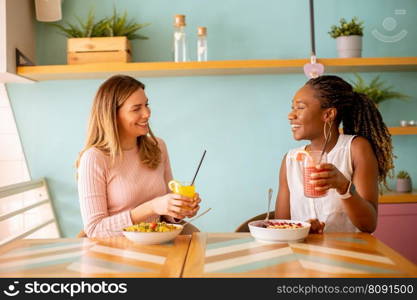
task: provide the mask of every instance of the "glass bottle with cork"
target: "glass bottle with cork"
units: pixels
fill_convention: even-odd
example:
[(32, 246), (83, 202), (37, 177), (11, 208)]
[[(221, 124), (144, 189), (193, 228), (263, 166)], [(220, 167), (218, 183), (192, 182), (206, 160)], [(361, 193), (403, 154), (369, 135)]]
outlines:
[(207, 45), (207, 28), (205, 27), (198, 27), (198, 31), (197, 50), (197, 58), (199, 62), (207, 61), (207, 54), (208, 50)]
[(186, 42), (185, 25), (186, 27), (185, 19), (185, 15), (175, 15), (174, 28), (174, 50), (173, 48), (174, 60), (176, 62), (183, 62), (187, 61), (187, 49)]

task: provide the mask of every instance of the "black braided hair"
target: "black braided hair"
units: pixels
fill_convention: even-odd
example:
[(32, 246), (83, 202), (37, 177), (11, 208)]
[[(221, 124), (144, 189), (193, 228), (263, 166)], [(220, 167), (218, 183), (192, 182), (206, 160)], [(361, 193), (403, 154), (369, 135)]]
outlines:
[(362, 136), (369, 141), (376, 156), (378, 164), (378, 182), (387, 187), (387, 176), (391, 177), (394, 166), (393, 161), (394, 157), (391, 136), (375, 103), (365, 95), (354, 92), (352, 87), (348, 82), (337, 76), (325, 75), (308, 80), (306, 84), (313, 88), (317, 94), (316, 95), (321, 102), (321, 108), (336, 108), (337, 114), (335, 122), (338, 127), (342, 122), (343, 128), (343, 133), (348, 134)]

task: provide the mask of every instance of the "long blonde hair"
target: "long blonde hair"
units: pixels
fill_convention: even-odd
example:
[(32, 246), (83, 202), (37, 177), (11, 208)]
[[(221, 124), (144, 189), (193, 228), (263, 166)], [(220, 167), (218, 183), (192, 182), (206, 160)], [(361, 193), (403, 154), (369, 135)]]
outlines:
[[(145, 89), (145, 85), (139, 81), (129, 76), (121, 75), (115, 75), (108, 79), (99, 87), (92, 106), (89, 122), (86, 142), (76, 161), (76, 166), (78, 169), (80, 159), (84, 152), (92, 147), (96, 148), (110, 157), (112, 164), (119, 158), (124, 158), (119, 136), (117, 120), (117, 113), (119, 109), (132, 94), (139, 89)], [(148, 136), (138, 136), (137, 143), (139, 147), (139, 158), (148, 168), (155, 169), (161, 161), (161, 151), (158, 146), (158, 142), (150, 128)]]

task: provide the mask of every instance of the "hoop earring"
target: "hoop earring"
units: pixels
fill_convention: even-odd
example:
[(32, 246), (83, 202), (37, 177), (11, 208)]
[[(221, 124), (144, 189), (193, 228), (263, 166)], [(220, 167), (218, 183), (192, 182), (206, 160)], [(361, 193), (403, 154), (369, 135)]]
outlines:
[(327, 121), (324, 123), (323, 130), (325, 140), (329, 140), (331, 137), (332, 136), (331, 129), (333, 122), (334, 121), (330, 121), (330, 122)]

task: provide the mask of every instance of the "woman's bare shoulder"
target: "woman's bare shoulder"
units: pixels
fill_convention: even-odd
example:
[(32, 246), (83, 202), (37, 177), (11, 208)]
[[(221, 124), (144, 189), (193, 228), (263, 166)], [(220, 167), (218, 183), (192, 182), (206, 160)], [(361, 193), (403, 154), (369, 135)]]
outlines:
[(354, 138), (351, 145), (351, 153), (354, 166), (363, 165), (367, 165), (368, 167), (372, 165), (374, 165), (376, 169), (377, 167), (377, 161), (376, 156), (371, 144), (366, 138), (359, 136)]
[(353, 140), (351, 146), (352, 151), (358, 152), (363, 151), (372, 151), (372, 147), (370, 142), (365, 137), (359, 136), (357, 136), (353, 138)]

